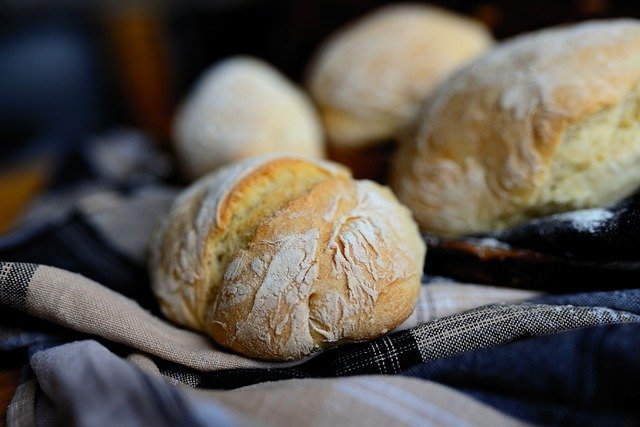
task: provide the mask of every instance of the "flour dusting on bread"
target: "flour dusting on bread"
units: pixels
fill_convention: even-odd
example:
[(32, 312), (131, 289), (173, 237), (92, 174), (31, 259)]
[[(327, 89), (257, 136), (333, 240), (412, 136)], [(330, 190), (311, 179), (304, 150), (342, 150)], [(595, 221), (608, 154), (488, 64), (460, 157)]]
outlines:
[[(219, 343), (249, 356), (277, 360), (298, 358), (337, 343), (363, 340), (378, 336), (400, 324), (411, 313), (418, 294), (425, 248), (409, 210), (400, 205), (390, 191), (372, 182), (354, 180), (339, 166), (300, 159), (274, 156), (245, 162), (205, 178), (179, 199), (154, 244), (154, 289), (167, 316), (188, 326), (207, 332)], [(195, 273), (181, 276), (183, 268)], [(187, 255), (186, 248), (196, 249)], [(192, 218), (198, 219), (187, 227)]]
[(640, 96), (640, 21), (628, 19), (597, 21), (549, 29), (523, 35), (503, 43), (444, 82), (426, 102), (414, 128), (400, 146), (392, 168), (391, 183), (399, 198), (411, 208), (422, 229), (427, 232), (450, 235), (474, 234), (497, 230), (535, 218), (561, 212), (602, 206), (631, 194), (640, 186), (640, 123), (637, 119), (637, 107)]

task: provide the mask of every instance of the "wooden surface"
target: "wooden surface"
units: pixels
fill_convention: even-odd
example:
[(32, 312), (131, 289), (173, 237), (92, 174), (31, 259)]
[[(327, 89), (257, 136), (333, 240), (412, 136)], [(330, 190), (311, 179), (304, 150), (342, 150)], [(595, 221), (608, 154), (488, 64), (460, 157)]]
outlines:
[(0, 198), (1, 202), (0, 213), (0, 234), (9, 229), (12, 223), (25, 208), (32, 199), (41, 191), (45, 184), (49, 168), (48, 162), (44, 159), (36, 159), (24, 164), (17, 165), (0, 170)]
[(6, 413), (7, 409), (18, 383), (20, 375), (20, 369), (15, 370), (8, 370), (0, 371), (0, 426), (6, 426)]

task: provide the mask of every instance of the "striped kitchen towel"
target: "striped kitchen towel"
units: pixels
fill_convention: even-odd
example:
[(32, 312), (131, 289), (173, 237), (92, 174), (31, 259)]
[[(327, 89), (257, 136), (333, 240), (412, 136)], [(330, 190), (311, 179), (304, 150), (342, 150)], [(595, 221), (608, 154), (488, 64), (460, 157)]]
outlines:
[[(614, 298), (619, 306), (615, 308), (606, 307), (613, 295), (609, 292), (577, 295), (556, 302), (557, 296), (540, 297), (534, 302), (517, 301), (533, 297), (532, 292), (487, 288), (480, 307), (459, 306), (460, 312), (438, 308), (443, 301), (448, 308), (465, 285), (445, 282), (428, 282), (423, 285), (421, 301), (430, 301), (406, 328), (375, 340), (325, 351), (298, 362), (278, 363), (257, 361), (222, 350), (205, 336), (176, 327), (146, 310), (133, 300), (82, 276), (52, 267), (21, 263), (1, 263), (0, 268), (0, 303), (4, 307), (1, 319), (0, 347), (4, 352), (28, 348), (31, 354), (30, 363), (40, 387), (44, 378), (53, 381), (50, 372), (38, 362), (47, 354), (55, 353), (60, 359), (73, 360), (70, 349), (78, 349), (72, 344), (94, 339), (112, 348), (115, 353), (149, 374), (163, 379), (178, 390), (187, 387), (203, 391), (198, 395), (224, 396), (224, 394), (206, 394), (205, 390), (235, 389), (256, 384), (284, 380), (341, 377), (340, 382), (326, 387), (352, 387), (362, 383), (345, 380), (351, 376), (397, 374), (418, 365), (534, 337), (598, 325), (640, 323), (640, 291), (624, 291), (625, 298)], [(65, 388), (58, 384), (49, 391), (42, 389), (54, 408), (67, 405), (81, 411), (84, 394), (70, 386)], [(12, 407), (32, 411), (37, 405), (26, 407), (20, 404), (23, 395), (18, 391)], [(387, 387), (388, 379), (372, 379), (371, 387)], [(45, 334), (39, 325), (42, 321), (56, 326)], [(107, 366), (95, 362), (94, 370), (106, 369), (100, 375), (109, 375)], [(198, 411), (185, 404), (181, 408), (196, 417)], [(285, 409), (291, 417), (306, 409)], [(11, 411), (17, 418), (29, 416), (16, 409)], [(317, 382), (303, 382), (304, 387), (320, 387)], [(483, 424), (484, 420), (472, 418), (469, 423)], [(437, 317), (438, 310), (442, 310), (444, 317)], [(465, 400), (464, 395), (451, 401)], [(51, 362), (48, 367), (61, 365)], [(448, 411), (446, 404), (441, 410)]]
[[(540, 263), (541, 245), (516, 249), (539, 256), (525, 259), (527, 268), (486, 269), (487, 265), (513, 266), (501, 240), (511, 238), (511, 247), (522, 244), (521, 233), (471, 241), (473, 262), (455, 263), (469, 259), (467, 251), (452, 250), (450, 243), (432, 244), (429, 252), (442, 258), (426, 260), (431, 267), (446, 266), (445, 272), (471, 273), (482, 282), (500, 283), (498, 274), (508, 273), (508, 283), (520, 286), (529, 282), (545, 292), (456, 282), (446, 278), (425, 276), (417, 307), (404, 324), (383, 338), (322, 351), (298, 362), (270, 363), (253, 360), (221, 349), (207, 337), (175, 326), (163, 318), (150, 291), (144, 262), (146, 242), (157, 221), (170, 204), (176, 192), (157, 182), (124, 190), (113, 187), (94, 189), (56, 212), (36, 213), (21, 227), (0, 240), (0, 369), (24, 363), (24, 375), (9, 407), (8, 422), (12, 425), (54, 424), (99, 425), (337, 425), (369, 425), (373, 423), (401, 425), (518, 425), (523, 423), (579, 425), (640, 424), (640, 415), (629, 388), (639, 381), (640, 290), (629, 281), (619, 283), (601, 273), (596, 287), (588, 281), (588, 269), (579, 276), (564, 275), (551, 263)], [(569, 258), (574, 268), (582, 269), (578, 255), (548, 251), (548, 256)], [(602, 230), (615, 230), (613, 213), (602, 222)], [(524, 271), (536, 271), (535, 282), (519, 275)]]

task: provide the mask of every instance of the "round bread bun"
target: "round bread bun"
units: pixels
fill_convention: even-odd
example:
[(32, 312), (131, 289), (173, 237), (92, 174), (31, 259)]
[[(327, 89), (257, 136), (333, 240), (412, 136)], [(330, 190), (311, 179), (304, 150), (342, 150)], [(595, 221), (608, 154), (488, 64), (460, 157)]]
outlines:
[(390, 190), (370, 181), (354, 181), (346, 169), (336, 164), (283, 155), (264, 155), (234, 163), (196, 181), (177, 198), (169, 214), (154, 235), (151, 245), (150, 269), (153, 289), (166, 316), (177, 323), (209, 334), (221, 345), (251, 357), (270, 360), (297, 359), (323, 348), (377, 337), (401, 324), (411, 313), (417, 300), (426, 248), (408, 209), (399, 204)]
[(175, 117), (173, 131), (175, 150), (184, 173), (193, 180), (227, 163), (258, 154), (273, 152), (286, 152), (313, 157), (324, 157), (324, 144), (321, 124), (317, 114), (308, 96), (267, 63), (255, 58), (239, 56), (224, 60), (206, 71), (180, 106)]
[(505, 43), (459, 72), (443, 83), (427, 101), (413, 131), (401, 144), (392, 169), (391, 184), (399, 198), (410, 207), (423, 231), (446, 235), (462, 235), (496, 230), (544, 215), (577, 209), (599, 206), (627, 196), (640, 186), (640, 21), (625, 20), (595, 21), (526, 34)]
[(420, 4), (395, 4), (377, 9), (336, 33), (321, 47), (309, 69), (308, 87), (319, 108), (328, 135), (330, 154), (336, 159), (347, 162), (357, 176), (360, 170), (367, 171), (369, 148), (373, 150), (375, 165), (371, 170), (383, 166), (390, 149), (382, 150), (375, 147), (381, 144), (389, 145), (396, 135), (414, 116), (423, 99), (448, 75), (471, 59), (484, 52), (492, 45), (492, 38), (488, 30), (479, 22), (432, 6)]

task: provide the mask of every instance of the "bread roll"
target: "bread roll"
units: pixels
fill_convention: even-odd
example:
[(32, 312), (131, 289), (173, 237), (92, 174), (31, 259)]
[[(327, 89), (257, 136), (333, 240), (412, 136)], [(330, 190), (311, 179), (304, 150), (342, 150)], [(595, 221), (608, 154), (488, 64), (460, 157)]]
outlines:
[(421, 4), (396, 4), (378, 9), (338, 32), (320, 49), (309, 71), (308, 87), (319, 107), (329, 139), (330, 149), (336, 159), (346, 161), (357, 173), (380, 173), (374, 170), (367, 172), (366, 164), (371, 154), (378, 163), (378, 168), (383, 167), (389, 150), (376, 147), (382, 144), (389, 145), (399, 131), (415, 114), (420, 103), (444, 77), (492, 45), (492, 37), (485, 27), (478, 22), (435, 7)]
[(234, 57), (216, 64), (203, 75), (177, 111), (173, 130), (176, 152), (183, 170), (188, 177), (195, 179), (227, 163), (261, 153), (276, 152), (288, 152), (313, 157), (324, 157), (324, 144), (321, 126), (318, 116), (307, 95), (297, 88), (276, 70), (263, 61), (248, 57)]
[(446, 81), (427, 102), (414, 131), (402, 144), (394, 162), (391, 184), (399, 198), (410, 207), (423, 230), (448, 235), (459, 235), (499, 229), (536, 217), (558, 212), (603, 205), (630, 194), (640, 185), (640, 22), (635, 20), (592, 21), (572, 26), (549, 29), (521, 36), (505, 43)]
[(153, 288), (165, 315), (177, 323), (208, 333), (221, 345), (255, 358), (281, 360), (300, 358), (318, 349), (346, 342), (363, 340), (379, 336), (399, 325), (412, 312), (418, 295), (425, 247), (409, 211), (399, 203), (388, 189), (369, 181), (353, 181), (347, 170), (335, 164), (292, 157), (267, 155), (245, 160), (226, 167), (195, 182), (175, 202), (170, 213), (152, 239), (150, 266)]

